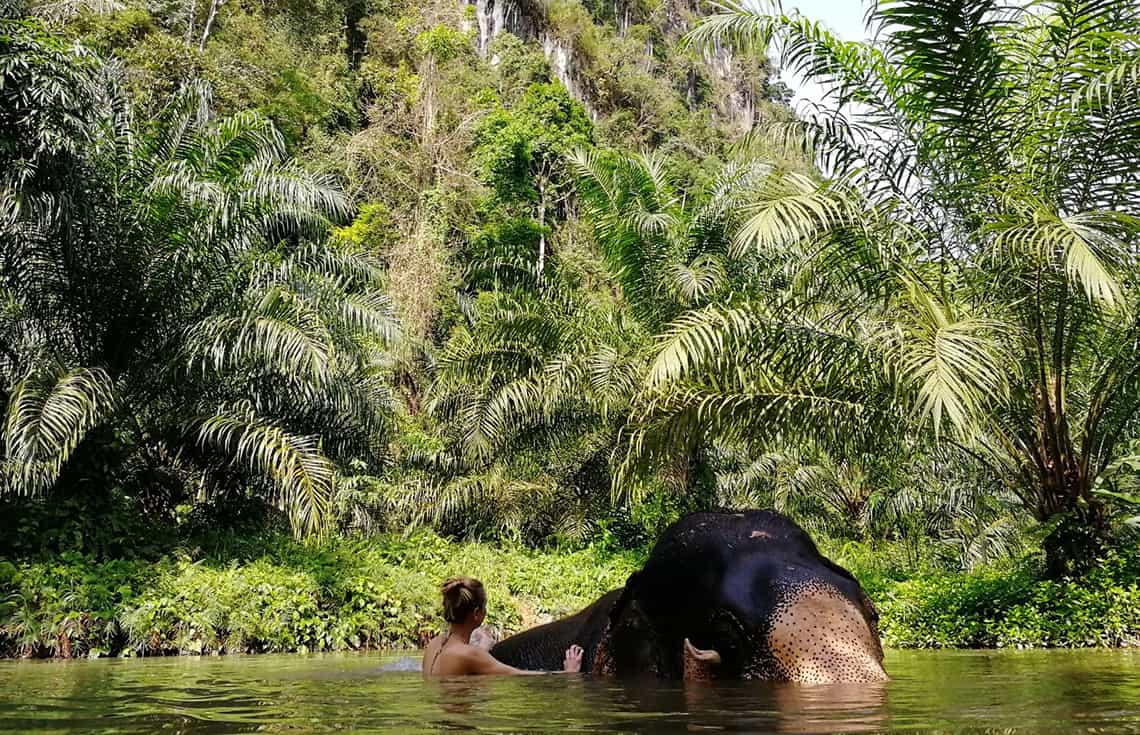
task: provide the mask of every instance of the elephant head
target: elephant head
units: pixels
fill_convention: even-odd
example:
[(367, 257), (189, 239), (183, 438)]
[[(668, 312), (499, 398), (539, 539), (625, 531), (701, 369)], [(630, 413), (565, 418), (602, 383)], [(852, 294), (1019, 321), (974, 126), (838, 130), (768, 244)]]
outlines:
[(600, 675), (630, 676), (650, 674), (665, 678), (692, 679), (735, 678), (811, 683), (885, 681), (875, 608), (852, 575), (823, 557), (807, 534), (789, 519), (767, 510), (735, 514), (704, 513), (687, 516), (664, 531), (643, 568), (631, 576), (623, 589), (614, 590), (575, 615), (521, 633), (496, 644), (491, 653), (501, 661), (524, 669), (560, 669), (564, 650), (573, 643), (584, 647), (583, 670)]
[(720, 677), (813, 683), (882, 681), (886, 678), (877, 628), (877, 612), (852, 575), (823, 557), (806, 533), (787, 518), (773, 512), (753, 511), (739, 514), (693, 514), (670, 527), (659, 540), (642, 570), (634, 574), (609, 610), (609, 621), (592, 658), (593, 672), (621, 676), (649, 672), (665, 678), (707, 679)]

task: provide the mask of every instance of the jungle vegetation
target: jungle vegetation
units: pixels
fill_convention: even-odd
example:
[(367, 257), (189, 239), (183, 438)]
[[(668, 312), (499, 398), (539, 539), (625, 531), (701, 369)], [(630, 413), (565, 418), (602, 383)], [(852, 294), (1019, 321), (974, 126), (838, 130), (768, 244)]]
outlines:
[[(1140, 509), (1140, 8), (1101, 0), (882, 0), (867, 12), (868, 42), (840, 41), (824, 23), (772, 2), (651, 0), (515, 3), (524, 23), (488, 38), (479, 6), (448, 0), (72, 0), (8, 2), (0, 24), (0, 550), (0, 636), (13, 645), (16, 611), (33, 621), (54, 561), (133, 580), (102, 603), (120, 633), (135, 618), (145, 574), (177, 575), (172, 559), (252, 560), (282, 544), (337, 549), (425, 529), (426, 545), (476, 539), (516, 548), (638, 550), (684, 511), (770, 506), (789, 514), (877, 586), (922, 601), (898, 606), (897, 642), (918, 645), (1125, 643), (1140, 631), (1134, 562)], [(1050, 594), (1071, 584), (1073, 601), (1118, 588), (1110, 633), (1061, 631), (1076, 603), (1046, 633), (931, 631), (915, 610), (957, 596), (979, 621)], [(777, 70), (794, 70), (826, 89), (824, 105), (793, 108)], [(58, 603), (46, 642), (75, 616)], [(354, 622), (328, 640), (361, 644)]]

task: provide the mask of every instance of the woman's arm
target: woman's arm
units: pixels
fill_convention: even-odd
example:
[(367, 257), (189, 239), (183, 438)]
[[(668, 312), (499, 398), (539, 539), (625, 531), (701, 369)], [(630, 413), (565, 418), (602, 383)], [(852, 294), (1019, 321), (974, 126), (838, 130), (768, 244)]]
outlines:
[(540, 671), (531, 671), (514, 668), (497, 660), (486, 651), (478, 648), (472, 648), (464, 652), (465, 666), (469, 674), (482, 675), (533, 675), (547, 673)]
[[(464, 653), (469, 673), (479, 675), (541, 675), (553, 672), (523, 670), (510, 666), (499, 661), (483, 649), (471, 647)], [(564, 659), (564, 672), (574, 673), (580, 670), (583, 649), (575, 644), (567, 650)]]

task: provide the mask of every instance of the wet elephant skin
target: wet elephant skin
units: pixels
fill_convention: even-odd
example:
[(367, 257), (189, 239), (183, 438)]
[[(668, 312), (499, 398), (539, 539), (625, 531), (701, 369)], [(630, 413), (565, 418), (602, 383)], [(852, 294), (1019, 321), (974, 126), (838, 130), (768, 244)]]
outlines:
[(589, 672), (593, 670), (595, 653), (602, 642), (609, 625), (611, 611), (623, 592), (620, 588), (606, 594), (594, 603), (576, 614), (525, 631), (505, 639), (494, 646), (490, 651), (498, 660), (521, 669), (554, 671), (562, 669), (566, 649), (576, 643), (584, 648), (582, 671)]
[[(623, 589), (612, 591), (578, 614), (519, 634), (498, 644), (491, 653), (506, 663), (528, 669), (559, 670), (565, 648), (576, 642), (586, 650), (582, 671), (617, 676), (654, 675), (663, 678), (738, 678), (812, 683), (878, 681), (885, 679), (875, 609), (853, 576), (821, 555), (809, 536), (788, 518), (768, 510), (733, 514), (706, 513), (689, 515), (666, 529), (643, 568), (631, 576)], [(705, 671), (685, 669), (684, 640), (718, 653), (719, 663)]]

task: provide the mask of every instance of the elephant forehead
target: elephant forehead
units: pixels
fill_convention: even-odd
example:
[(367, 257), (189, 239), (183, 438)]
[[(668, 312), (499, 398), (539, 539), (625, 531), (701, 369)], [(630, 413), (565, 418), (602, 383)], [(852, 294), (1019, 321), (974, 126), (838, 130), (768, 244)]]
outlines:
[(738, 555), (727, 567), (722, 578), (719, 592), (724, 601), (747, 615), (768, 618), (772, 609), (789, 591), (822, 580), (830, 584), (831, 572), (816, 560), (803, 558), (801, 555), (765, 552)]
[(770, 565), (755, 560), (741, 559), (728, 569), (723, 579), (720, 592), (726, 603), (749, 616), (761, 614), (760, 607), (767, 607), (771, 586)]

